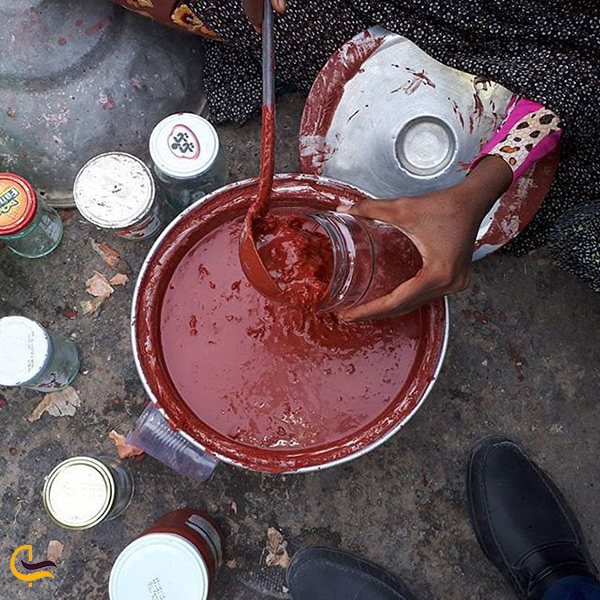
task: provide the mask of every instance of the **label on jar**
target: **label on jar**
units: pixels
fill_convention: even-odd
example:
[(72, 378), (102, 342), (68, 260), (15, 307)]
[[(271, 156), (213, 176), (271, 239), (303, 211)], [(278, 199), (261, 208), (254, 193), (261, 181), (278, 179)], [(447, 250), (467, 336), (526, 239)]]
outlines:
[(8, 235), (17, 233), (30, 224), (34, 216), (36, 207), (35, 194), (27, 182), (18, 176), (11, 174), (0, 174), (0, 235)]

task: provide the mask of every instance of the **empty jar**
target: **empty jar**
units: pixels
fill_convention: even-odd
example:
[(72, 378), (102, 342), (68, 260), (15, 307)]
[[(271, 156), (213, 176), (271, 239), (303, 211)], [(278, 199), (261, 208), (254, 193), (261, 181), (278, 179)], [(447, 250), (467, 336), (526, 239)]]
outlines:
[(317, 222), (330, 239), (333, 255), (333, 274), (327, 296), (320, 307), (321, 310), (336, 311), (368, 302), (388, 294), (404, 282), (416, 275), (422, 265), (421, 255), (410, 239), (397, 227), (383, 222), (354, 216), (350, 214), (330, 211), (312, 212), (309, 216)]
[(44, 392), (56, 391), (69, 385), (77, 375), (79, 368), (79, 358), (77, 350), (72, 341), (58, 334), (49, 332), (37, 322), (21, 316), (10, 316), (0, 319), (0, 385), (29, 388)]
[(205, 195), (223, 186), (226, 182), (228, 173), (227, 160), (216, 130), (206, 119), (191, 113), (179, 113), (167, 117), (157, 124), (150, 137), (149, 148), (154, 165), (154, 172), (164, 193), (166, 201), (173, 210), (180, 212)]
[(45, 205), (37, 196), (32, 186), (23, 178), (15, 174), (7, 173), (0, 173), (0, 238), (8, 247), (13, 252), (25, 258), (39, 258), (45, 256), (54, 250), (60, 243), (63, 233), (63, 225), (60, 217), (55, 210)]

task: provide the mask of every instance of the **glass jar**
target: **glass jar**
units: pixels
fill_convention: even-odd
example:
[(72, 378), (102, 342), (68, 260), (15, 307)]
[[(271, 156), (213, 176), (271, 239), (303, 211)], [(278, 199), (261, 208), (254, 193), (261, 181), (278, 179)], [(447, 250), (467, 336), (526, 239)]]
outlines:
[(49, 254), (59, 245), (63, 235), (63, 223), (57, 212), (38, 199), (32, 186), (24, 179), (17, 175), (3, 172), (0, 176), (0, 238), (8, 247), (13, 252), (25, 258), (40, 258)]
[(167, 204), (178, 213), (184, 210), (201, 197), (223, 186), (227, 182), (228, 168), (226, 155), (221, 145), (216, 130), (206, 119), (191, 113), (179, 113), (167, 117), (157, 124), (151, 135), (149, 145), (150, 154), (154, 164), (154, 172), (164, 193)]
[(122, 152), (111, 152), (99, 155), (88, 161), (80, 170), (74, 183), (74, 200), (78, 210), (84, 218), (95, 226), (112, 230), (121, 237), (132, 240), (140, 240), (150, 238), (158, 234), (167, 221), (166, 211), (156, 190), (154, 179), (148, 167), (138, 157)]
[(58, 334), (47, 331), (39, 323), (21, 316), (10, 316), (0, 319), (0, 385), (29, 388), (44, 392), (56, 391), (69, 385), (75, 378), (79, 370), (79, 357), (76, 347), (72, 341)]
[(43, 491), (44, 505), (51, 519), (60, 526), (67, 529), (78, 530), (88, 529), (104, 521), (112, 520), (122, 515), (131, 502), (134, 494), (134, 480), (129, 470), (119, 460), (102, 456), (96, 458), (79, 456), (64, 461), (55, 467), (46, 478)]
[(379, 221), (357, 217), (350, 214), (330, 211), (312, 212), (309, 216), (317, 222), (330, 239), (333, 255), (333, 274), (327, 296), (319, 309), (326, 311), (335, 311), (349, 308), (358, 304), (363, 304), (388, 294), (405, 281), (415, 276), (422, 266), (422, 258), (415, 245), (401, 230), (392, 225)]

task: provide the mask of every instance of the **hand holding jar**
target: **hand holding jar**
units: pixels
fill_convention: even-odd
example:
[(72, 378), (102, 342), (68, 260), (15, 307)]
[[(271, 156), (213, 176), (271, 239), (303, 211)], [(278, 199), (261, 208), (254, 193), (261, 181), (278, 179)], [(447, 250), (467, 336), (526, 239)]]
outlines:
[(509, 186), (512, 181), (512, 172), (501, 158), (491, 156), (482, 160), (464, 181), (447, 189), (432, 192), (416, 197), (403, 197), (392, 200), (378, 200), (364, 201), (350, 209), (339, 209), (353, 215), (387, 222), (400, 228), (413, 242), (421, 254), (423, 263), (422, 267), (414, 277), (403, 283), (387, 295), (340, 312), (340, 317), (347, 320), (362, 320), (409, 313), (421, 306), (448, 294), (464, 290), (469, 286), (472, 255), (480, 222), (498, 198)]

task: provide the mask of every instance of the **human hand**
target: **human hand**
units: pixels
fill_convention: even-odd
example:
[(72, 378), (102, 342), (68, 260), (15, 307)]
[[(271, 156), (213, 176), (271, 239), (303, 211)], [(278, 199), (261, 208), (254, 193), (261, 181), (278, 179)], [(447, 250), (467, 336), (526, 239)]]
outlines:
[(361, 202), (350, 209), (342, 208), (341, 210), (357, 216), (380, 220), (397, 226), (411, 239), (421, 254), (423, 263), (421, 270), (413, 277), (385, 296), (341, 312), (340, 317), (345, 320), (362, 320), (401, 315), (411, 312), (420, 306), (449, 294), (467, 289), (470, 281), (471, 261), (477, 234), (481, 222), (496, 200), (512, 184), (512, 170), (500, 157), (488, 156), (481, 161), (464, 181), (448, 189), (433, 192), (416, 197), (403, 197), (392, 200), (369, 200)]
[[(262, 26), (264, 7), (264, 0), (242, 0), (242, 5), (250, 21), (255, 28), (260, 31)], [(285, 8), (286, 0), (271, 0), (271, 3), (274, 10), (281, 14), (285, 13)]]

